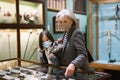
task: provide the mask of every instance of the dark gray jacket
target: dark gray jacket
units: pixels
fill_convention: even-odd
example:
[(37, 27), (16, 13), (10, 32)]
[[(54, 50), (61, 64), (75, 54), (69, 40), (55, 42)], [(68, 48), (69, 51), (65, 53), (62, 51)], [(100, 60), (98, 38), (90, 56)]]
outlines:
[[(68, 40), (64, 48), (63, 49), (62, 53), (60, 55), (56, 55), (58, 56), (60, 61), (59, 61), (61, 66), (66, 66), (66, 67), (71, 63), (75, 64), (76, 69), (79, 69), (87, 71), (89, 70), (89, 65), (87, 53), (85, 45), (85, 42), (83, 34), (78, 30), (80, 29), (76, 29), (76, 28), (72, 30), (68, 37)], [(87, 73), (78, 73), (80, 74), (76, 73), (72, 76), (77, 77), (77, 80), (88, 80), (88, 76)]]

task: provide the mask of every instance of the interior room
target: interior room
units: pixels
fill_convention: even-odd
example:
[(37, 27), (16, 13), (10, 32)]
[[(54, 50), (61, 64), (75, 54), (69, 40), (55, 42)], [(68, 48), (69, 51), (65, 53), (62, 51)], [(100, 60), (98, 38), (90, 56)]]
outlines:
[[(119, 80), (120, 68), (120, 46), (119, 48), (120, 40), (120, 0), (0, 0), (0, 58), (0, 80), (87, 80)], [(43, 31), (48, 31), (49, 37), (47, 35), (47, 41), (51, 41), (50, 48), (45, 48), (43, 44), (45, 42), (42, 37), (48, 33)], [(48, 60), (51, 56), (46, 55), (53, 53), (55, 59)], [(79, 77), (78, 79), (78, 74), (87, 75), (87, 78)], [(64, 46), (65, 35), (67, 35), (67, 41)], [(73, 20), (67, 25), (67, 20), (71, 19)], [(87, 63), (88, 67), (86, 70), (84, 67), (85, 63)], [(63, 10), (69, 11), (62, 13), (59, 12)], [(66, 72), (70, 70), (68, 69), (73, 70), (72, 73)], [(66, 23), (64, 22), (66, 14), (67, 16)], [(71, 27), (71, 25), (75, 28), (63, 28), (66, 27)], [(74, 33), (76, 29), (79, 32)], [(42, 61), (43, 58), (48, 61)], [(48, 72), (51, 67), (51, 73)], [(49, 63), (52, 61), (57, 63)], [(58, 72), (56, 73), (53, 72), (58, 70)], [(74, 66), (69, 66), (72, 64)], [(46, 56), (45, 58), (42, 56)], [(68, 60), (68, 62), (64, 60)], [(59, 42), (62, 41), (62, 45), (61, 42)]]

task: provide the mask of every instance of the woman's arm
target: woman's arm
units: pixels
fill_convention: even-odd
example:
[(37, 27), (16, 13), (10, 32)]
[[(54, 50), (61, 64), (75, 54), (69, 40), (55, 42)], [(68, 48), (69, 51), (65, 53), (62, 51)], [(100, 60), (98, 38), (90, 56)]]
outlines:
[(40, 59), (40, 63), (44, 63), (47, 64), (48, 63), (47, 59), (45, 55), (45, 51), (44, 50), (40, 50), (39, 53)]

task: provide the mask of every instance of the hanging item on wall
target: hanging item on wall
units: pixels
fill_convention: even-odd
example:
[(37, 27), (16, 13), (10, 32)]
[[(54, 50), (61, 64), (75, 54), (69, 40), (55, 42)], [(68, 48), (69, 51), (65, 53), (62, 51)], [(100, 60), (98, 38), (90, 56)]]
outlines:
[(118, 28), (117, 23), (118, 19), (120, 19), (119, 15), (118, 14), (118, 13), (120, 9), (117, 3), (115, 10), (116, 8), (116, 10), (115, 14), (116, 12), (115, 17), (115, 33), (117, 33)]
[(113, 8), (109, 8), (112, 12), (115, 11), (114, 13), (116, 14), (109, 16), (108, 15), (100, 17), (99, 18), (100, 21), (106, 21), (115, 20), (115, 27), (114, 25), (115, 34), (117, 34), (118, 26), (117, 21), (118, 23), (118, 19), (119, 21), (120, 19), (119, 13), (120, 9), (118, 4), (116, 4), (116, 6), (112, 9)]
[(54, 33), (60, 33), (64, 32), (64, 29), (60, 27), (60, 26), (56, 20), (55, 21), (56, 16), (54, 16), (53, 19), (53, 25)]
[(73, 0), (73, 9), (74, 13), (85, 14), (86, 14), (86, 0)]
[(47, 0), (47, 4), (48, 10), (58, 11), (66, 8), (66, 0)]

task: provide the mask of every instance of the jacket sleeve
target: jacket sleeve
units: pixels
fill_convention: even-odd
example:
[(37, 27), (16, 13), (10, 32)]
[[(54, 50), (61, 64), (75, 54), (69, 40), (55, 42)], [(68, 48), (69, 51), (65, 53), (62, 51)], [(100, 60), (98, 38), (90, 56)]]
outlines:
[(77, 56), (72, 62), (74, 65), (75, 63), (76, 68), (79, 68), (85, 64), (85, 61), (86, 63), (88, 58), (87, 57), (87, 51), (86, 50), (84, 37), (81, 32), (76, 32), (78, 33), (75, 33), (73, 41), (73, 44), (76, 51)]
[(41, 50), (39, 51), (40, 63), (44, 63), (47, 64), (48, 63), (47, 59), (45, 55), (45, 51), (43, 50)]

